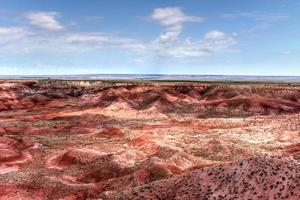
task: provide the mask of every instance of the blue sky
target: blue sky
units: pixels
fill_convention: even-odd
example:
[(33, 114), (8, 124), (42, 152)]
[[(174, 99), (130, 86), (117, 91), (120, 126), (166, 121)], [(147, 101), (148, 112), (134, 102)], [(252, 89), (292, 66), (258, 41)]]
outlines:
[(170, 0), (87, 0), (1, 0), (0, 9), (0, 75), (61, 74), (123, 73), (180, 74), (278, 75), (300, 75), (300, 0), (186, 0), (182, 1)]

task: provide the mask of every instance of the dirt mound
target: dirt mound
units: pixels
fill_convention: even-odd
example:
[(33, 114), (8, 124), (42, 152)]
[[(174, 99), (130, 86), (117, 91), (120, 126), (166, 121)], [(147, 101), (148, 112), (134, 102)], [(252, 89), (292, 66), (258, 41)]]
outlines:
[(71, 167), (77, 170), (74, 172), (75, 178), (78, 182), (90, 183), (99, 182), (110, 179), (115, 178), (129, 174), (133, 172), (133, 166), (125, 157), (120, 155), (108, 154), (93, 150), (81, 149), (76, 149), (67, 152), (53, 159), (48, 166), (52, 168), (62, 168), (67, 169)]
[(193, 149), (193, 154), (197, 156), (200, 156), (206, 159), (213, 160), (221, 160), (225, 161), (231, 154), (231, 152), (230, 148), (226, 146), (227, 145), (223, 142), (217, 139), (213, 139), (209, 141), (204, 145)]
[(236, 86), (236, 87), (225, 85), (210, 85), (206, 87), (200, 92), (200, 93), (202, 97), (203, 98), (207, 100), (220, 99), (228, 99), (233, 98), (239, 96), (247, 96), (251, 95), (252, 91), (251, 92), (251, 87), (247, 86), (249, 87)]
[(27, 96), (23, 99), (25, 99), (29, 100), (34, 103), (37, 104), (46, 104), (48, 100), (49, 101), (50, 99), (49, 98), (43, 95), (39, 94), (32, 94), (34, 95)]
[(300, 174), (300, 163), (293, 160), (278, 158), (255, 157), (226, 165), (221, 165), (194, 171), (168, 179), (158, 181), (123, 192), (108, 192), (101, 198), (104, 199), (184, 199), (267, 199), (300, 199), (300, 193), (299, 189), (300, 185), (300, 179), (298, 178)]
[(21, 166), (23, 166), (31, 162), (33, 157), (35, 153), (38, 146), (34, 145), (34, 143), (26, 139), (24, 139), (19, 136), (14, 136), (6, 137), (8, 136), (4, 136), (0, 137), (0, 175), (5, 174), (10, 172), (14, 172), (19, 170)]
[(100, 152), (91, 150), (81, 149), (74, 149), (62, 154), (62, 155), (59, 156), (54, 160), (58, 166), (65, 167), (69, 167), (73, 165), (83, 165), (91, 163), (98, 159), (100, 157), (104, 155), (106, 155)]
[(119, 156), (115, 155), (107, 155), (97, 159), (98, 160), (86, 166), (83, 166), (83, 173), (79, 176), (78, 181), (80, 181), (86, 183), (106, 181), (107, 180), (120, 177), (131, 174), (134, 170), (133, 166), (132, 166), (123, 158)]
[(106, 126), (102, 131), (96, 134), (99, 137), (117, 137), (124, 136), (125, 133), (120, 129), (115, 127), (107, 126)]
[(33, 143), (27, 140), (25, 140), (19, 137), (13, 137), (13, 138), (3, 136), (5, 137), (0, 137), (0, 162), (8, 162), (15, 161), (21, 158), (22, 158), (22, 151), (34, 145), (33, 144)]
[(287, 145), (284, 149), (284, 151), (283, 149), (285, 155), (290, 156), (290, 155), (295, 159), (300, 161), (300, 143), (296, 144)]
[(0, 162), (4, 162), (11, 161), (15, 160), (21, 157), (21, 153), (16, 149), (9, 145), (5, 144), (0, 144)]

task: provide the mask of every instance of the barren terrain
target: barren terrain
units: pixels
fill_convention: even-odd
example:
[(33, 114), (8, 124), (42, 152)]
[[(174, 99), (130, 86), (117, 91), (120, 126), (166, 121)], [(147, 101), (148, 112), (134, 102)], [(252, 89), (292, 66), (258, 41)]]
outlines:
[(97, 81), (29, 80), (0, 80), (0, 199), (120, 199), (265, 199), (300, 199), (300, 87), (281, 84), (228, 84), (196, 83), (114, 83)]

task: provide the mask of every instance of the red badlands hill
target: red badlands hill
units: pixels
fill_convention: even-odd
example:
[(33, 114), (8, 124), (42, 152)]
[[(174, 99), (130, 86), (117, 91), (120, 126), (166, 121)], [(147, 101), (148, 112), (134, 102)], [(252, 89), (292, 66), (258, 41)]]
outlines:
[[(250, 86), (242, 85), (194, 85), (146, 84), (130, 84), (110, 85), (98, 83), (71, 82), (49, 81), (2, 81), (1, 86), (0, 110), (5, 111), (15, 109), (23, 109), (37, 107), (42, 107), (50, 103), (51, 107), (59, 107), (68, 102), (70, 107), (90, 106), (104, 107), (111, 105), (117, 102), (126, 102), (128, 105), (137, 110), (144, 110), (155, 106), (161, 112), (168, 112), (176, 110), (186, 113), (193, 111), (202, 114), (227, 115), (231, 116), (233, 115), (268, 114), (272, 113), (297, 112), (300, 110), (300, 91), (298, 87), (276, 86), (268, 86), (254, 85)], [(71, 104), (75, 100), (77, 104)]]
[(5, 80), (0, 83), (0, 199), (159, 199), (299, 199), (300, 117), (300, 87), (283, 84), (236, 84), (136, 83), (120, 83), (96, 81), (31, 80), (21, 81)]
[(219, 165), (189, 172), (172, 178), (158, 181), (121, 192), (107, 192), (102, 197), (103, 200), (110, 200), (114, 199), (118, 200), (137, 199), (176, 199), (180, 200), (189, 199), (288, 199), (292, 200), (300, 199), (300, 163), (293, 160), (278, 158), (256, 157), (225, 165)]

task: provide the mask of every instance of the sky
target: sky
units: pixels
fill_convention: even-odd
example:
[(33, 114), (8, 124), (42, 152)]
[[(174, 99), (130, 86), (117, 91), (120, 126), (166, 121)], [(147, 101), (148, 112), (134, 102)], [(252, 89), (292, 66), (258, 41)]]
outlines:
[(161, 0), (44, 0), (0, 0), (0, 75), (48, 75), (71, 74), (103, 74), (107, 73), (126, 74), (168, 74), (233, 75), (300, 75), (300, 0)]

